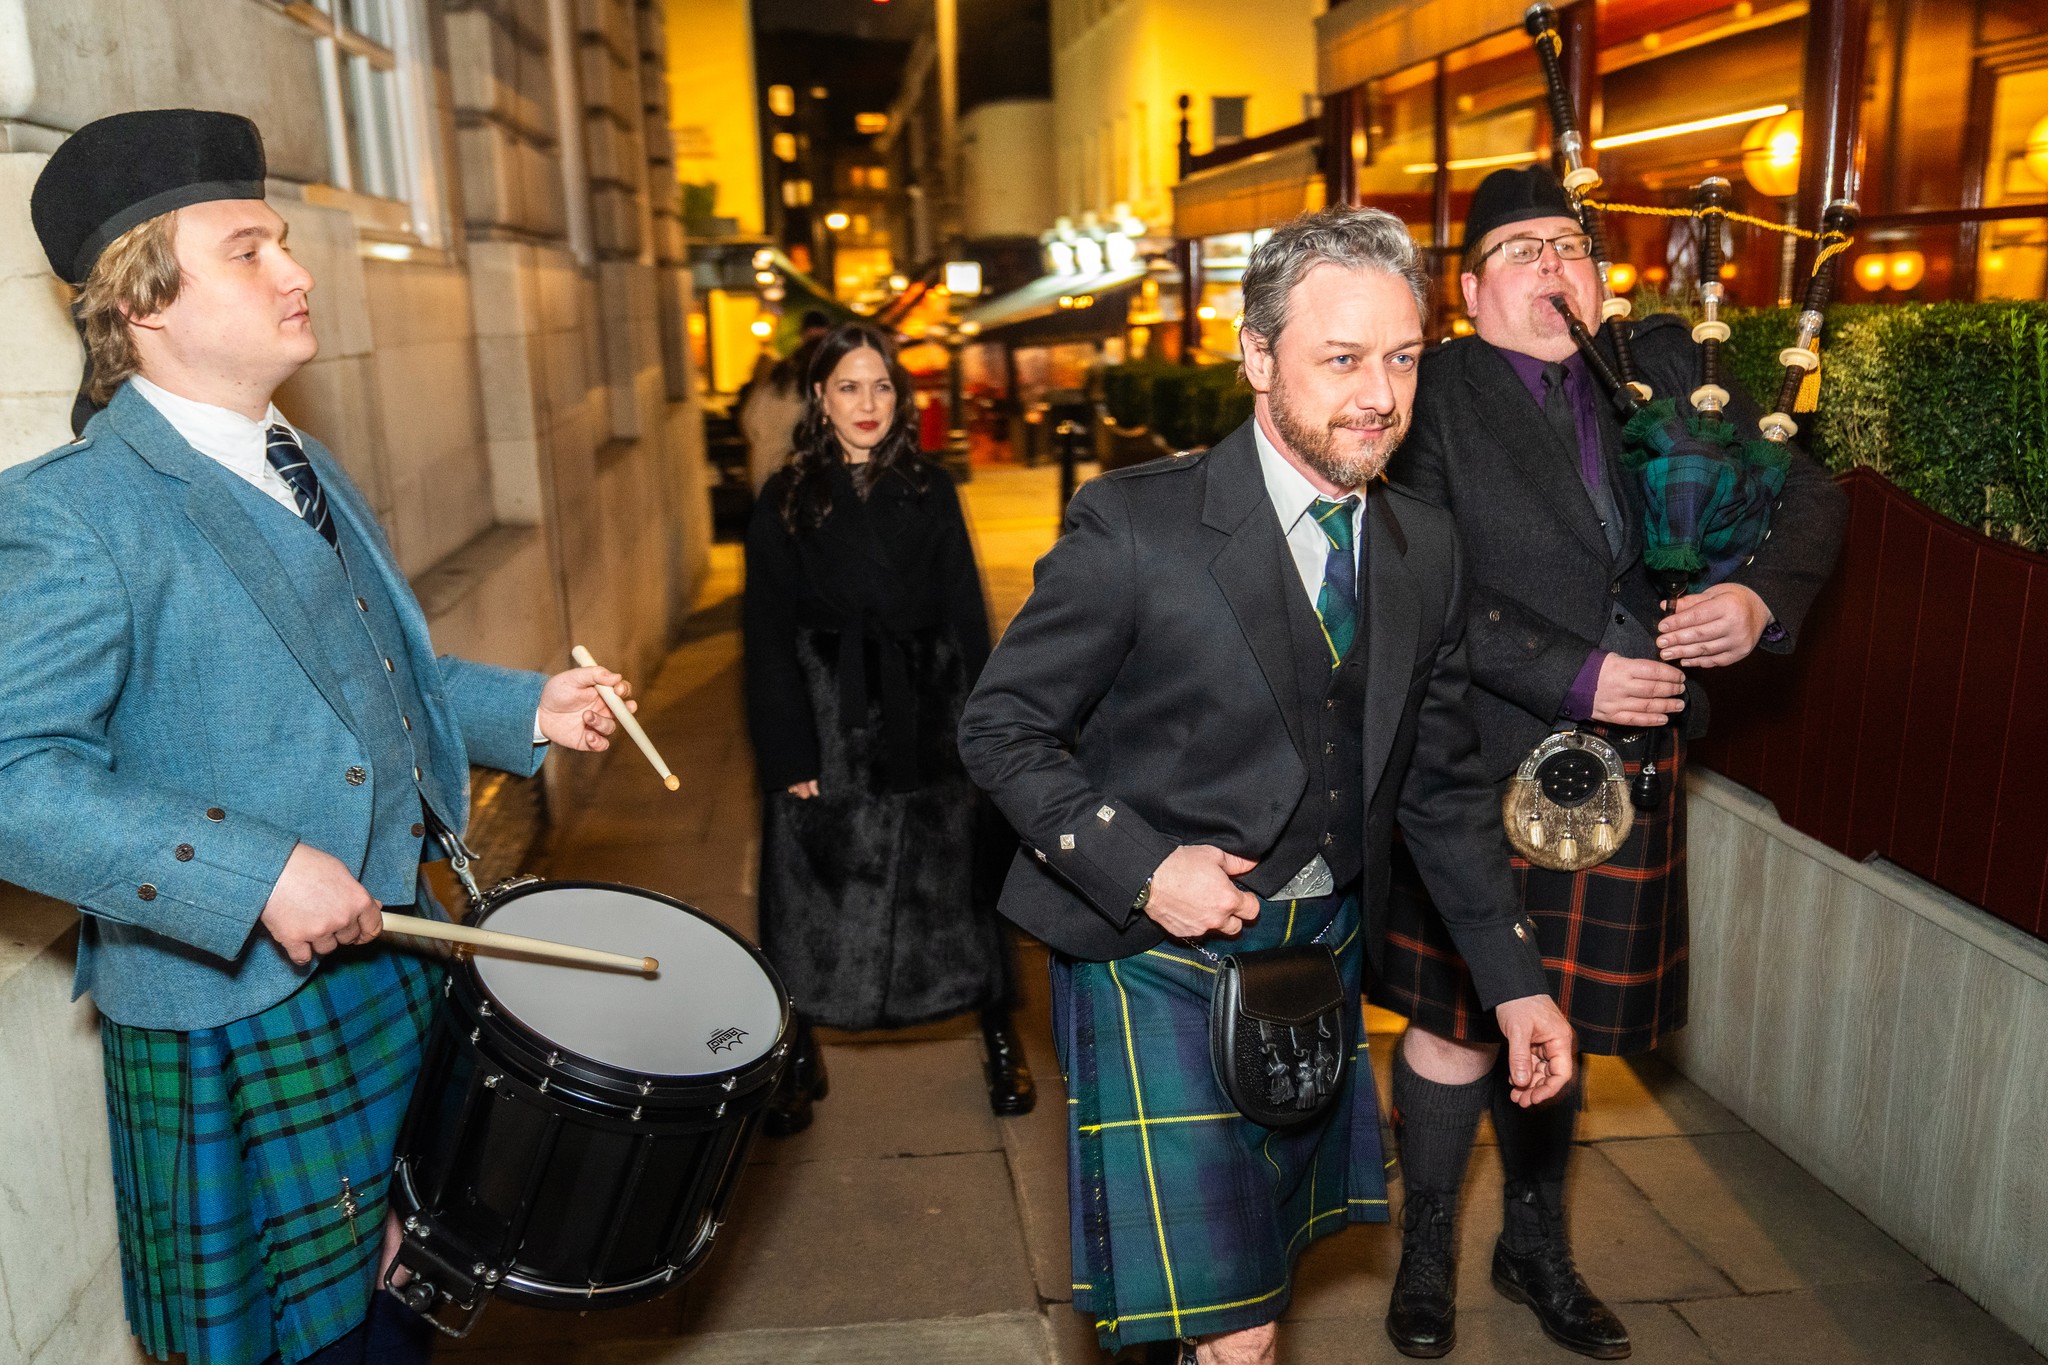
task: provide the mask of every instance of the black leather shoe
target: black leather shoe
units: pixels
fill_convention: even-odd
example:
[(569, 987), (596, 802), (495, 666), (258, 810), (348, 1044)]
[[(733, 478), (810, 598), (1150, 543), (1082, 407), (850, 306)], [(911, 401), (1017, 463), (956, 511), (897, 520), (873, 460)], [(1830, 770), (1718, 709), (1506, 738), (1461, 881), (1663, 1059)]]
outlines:
[(1404, 1356), (1433, 1359), (1449, 1354), (1455, 1343), (1455, 1232), (1451, 1208), (1441, 1196), (1424, 1193), (1410, 1197), (1404, 1206), (1402, 1254), (1385, 1320), (1387, 1332), (1394, 1345)]
[(1567, 1244), (1559, 1233), (1534, 1252), (1520, 1256), (1497, 1242), (1492, 1263), (1492, 1281), (1503, 1296), (1531, 1307), (1547, 1336), (1563, 1347), (1594, 1359), (1609, 1360), (1627, 1358), (1633, 1349), (1626, 1328), (1607, 1306), (1592, 1294), (1577, 1271)]
[(987, 1053), (986, 1076), (992, 1112), (999, 1117), (1016, 1117), (1032, 1112), (1036, 1098), (1035, 1084), (1008, 1012), (987, 1011), (982, 1015), (982, 1027)]
[(816, 1044), (808, 1021), (799, 1018), (791, 1059), (764, 1113), (763, 1132), (770, 1138), (787, 1138), (803, 1131), (813, 1122), (813, 1101), (824, 1099), (829, 1092), (829, 1081), (821, 1050)]

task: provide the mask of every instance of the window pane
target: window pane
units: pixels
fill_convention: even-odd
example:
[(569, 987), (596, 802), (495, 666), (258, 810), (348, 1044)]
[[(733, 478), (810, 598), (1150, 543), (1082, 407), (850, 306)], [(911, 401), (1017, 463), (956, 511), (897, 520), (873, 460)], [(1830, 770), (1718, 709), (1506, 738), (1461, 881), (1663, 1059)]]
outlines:
[[(1998, 78), (1983, 198), (1987, 205), (2039, 202), (2048, 203), (2048, 67), (2009, 73)], [(1978, 267), (1978, 297), (2033, 299), (2048, 297), (2048, 219), (1990, 220), (1981, 228)]]
[(406, 199), (408, 190), (399, 177), (395, 126), (397, 93), (393, 73), (378, 70), (362, 57), (348, 58), (345, 91), (351, 148), (356, 164), (356, 188), (361, 192), (385, 198)]
[(387, 0), (339, 0), (341, 7), (341, 22), (350, 29), (385, 47), (392, 46), (392, 33)]
[(1244, 140), (1247, 96), (1214, 96), (1212, 100), (1212, 128), (1214, 145), (1219, 146)]

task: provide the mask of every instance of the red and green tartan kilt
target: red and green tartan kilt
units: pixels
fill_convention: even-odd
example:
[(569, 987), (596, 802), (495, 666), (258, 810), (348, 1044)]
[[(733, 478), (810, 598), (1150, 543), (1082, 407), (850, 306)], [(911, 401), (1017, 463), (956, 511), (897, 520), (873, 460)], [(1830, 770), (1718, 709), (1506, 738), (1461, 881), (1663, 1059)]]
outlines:
[[(441, 970), (382, 943), (331, 954), (295, 994), (255, 1016), (218, 1027), (192, 1031), (145, 1029), (101, 1021), (121, 1261), (128, 1322), (146, 1352), (160, 1359), (181, 1351), (190, 1365), (258, 1365), (275, 1354), (291, 1365), (340, 1338), (363, 1322), (374, 1286), (396, 1136), (410, 1097)], [(356, 1205), (353, 1221), (341, 1199), (343, 1176)]]
[[(1637, 811), (1631, 833), (1613, 859), (1575, 874), (1534, 868), (1518, 856), (1511, 858), (1524, 909), (1534, 922), (1551, 986), (1587, 1053), (1626, 1056), (1647, 1052), (1686, 1022), (1688, 954), (1683, 737), (1674, 733), (1651, 736), (1652, 752), (1665, 775), (1665, 801), (1659, 811)], [(1480, 1006), (1470, 976), (1405, 849), (1397, 841), (1388, 906), (1388, 931), (1382, 967), (1369, 985), (1370, 1000), (1441, 1036), (1476, 1042), (1501, 1041), (1493, 1016)], [(1639, 743), (1619, 746), (1631, 778), (1638, 771)], [(1588, 726), (1591, 732), (1607, 735), (1606, 727)]]

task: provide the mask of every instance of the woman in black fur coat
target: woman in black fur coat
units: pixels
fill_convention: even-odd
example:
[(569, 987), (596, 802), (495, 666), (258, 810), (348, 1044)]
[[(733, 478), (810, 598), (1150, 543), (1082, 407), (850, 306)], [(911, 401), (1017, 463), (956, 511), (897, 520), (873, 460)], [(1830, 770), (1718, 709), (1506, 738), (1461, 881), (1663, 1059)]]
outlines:
[(849, 1030), (902, 1027), (975, 1009), (981, 1011), (992, 1105), (999, 1116), (1028, 1112), (1036, 1096), (1010, 1023), (1010, 948), (993, 897), (1013, 844), (960, 765), (954, 738), (962, 705), (991, 649), (981, 584), (956, 491), (945, 471), (921, 457), (908, 387), (880, 333), (850, 322), (823, 339), (808, 371), (809, 402), (796, 431), (794, 459), (761, 490), (747, 538), (744, 637), (748, 718), (763, 797), (759, 910), (761, 943), (794, 998), (800, 1017), (796, 1055), (765, 1123), (771, 1136), (800, 1132), (827, 1087), (824, 1066), (810, 1035), (812, 1022)]

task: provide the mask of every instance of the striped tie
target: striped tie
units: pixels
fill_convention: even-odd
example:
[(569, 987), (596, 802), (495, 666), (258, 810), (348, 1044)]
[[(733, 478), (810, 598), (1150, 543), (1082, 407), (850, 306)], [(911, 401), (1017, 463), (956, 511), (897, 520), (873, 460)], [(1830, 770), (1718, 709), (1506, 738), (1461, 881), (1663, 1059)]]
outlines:
[(1355, 530), (1354, 513), (1360, 500), (1354, 495), (1338, 501), (1317, 498), (1309, 510), (1330, 544), (1323, 582), (1316, 605), (1335, 668), (1349, 652), (1356, 635), (1359, 609), (1354, 541)]
[(282, 424), (274, 424), (267, 430), (267, 461), (292, 490), (301, 516), (315, 530), (338, 552), (338, 535), (318, 478), (292, 431)]

